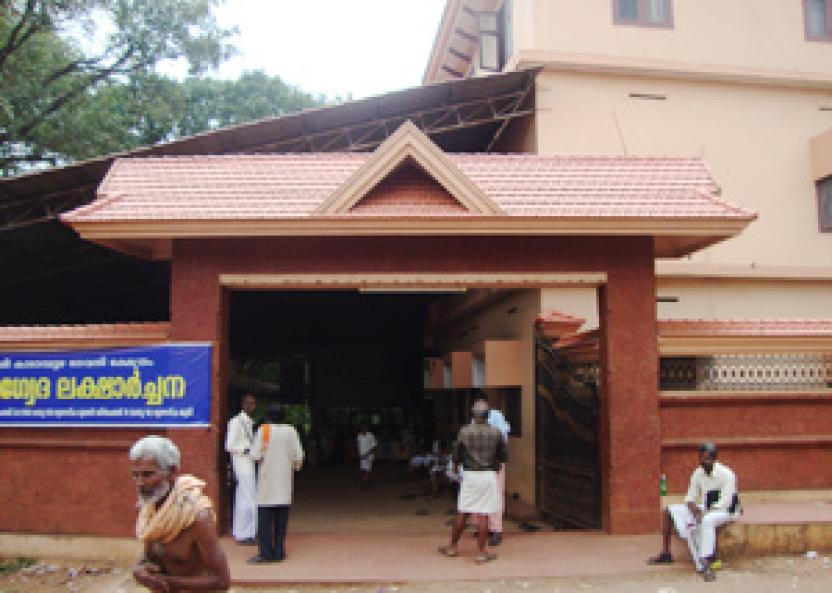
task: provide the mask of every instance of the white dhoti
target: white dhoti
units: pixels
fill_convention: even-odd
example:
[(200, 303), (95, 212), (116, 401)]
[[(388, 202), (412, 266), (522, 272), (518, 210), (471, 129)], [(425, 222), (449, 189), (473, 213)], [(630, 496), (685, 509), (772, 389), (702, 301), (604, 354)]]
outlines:
[(489, 514), (494, 513), (500, 510), (500, 495), (496, 472), (492, 470), (478, 471), (464, 470), (458, 498), (458, 511), (462, 513)]
[(714, 554), (716, 542), (716, 529), (720, 526), (734, 520), (734, 516), (726, 510), (710, 510), (703, 513), (701, 522), (697, 523), (695, 517), (686, 504), (672, 504), (667, 507), (678, 535), (688, 543), (697, 570), (702, 570), (701, 559), (710, 557)]
[(374, 454), (367, 454), (359, 460), (359, 467), (360, 471), (365, 472), (371, 472), (374, 460)]
[(232, 465), (237, 483), (235, 494), (233, 515), (232, 534), (237, 541), (256, 538), (257, 525), (256, 484), (254, 464), (252, 460), (246, 456), (232, 455)]
[(505, 503), (505, 463), (500, 463), (500, 469), (496, 475), (499, 489), (500, 503), (500, 507), (497, 512), (489, 514), (488, 523), (488, 528), (490, 532), (498, 533), (502, 533), (503, 529), (503, 519)]

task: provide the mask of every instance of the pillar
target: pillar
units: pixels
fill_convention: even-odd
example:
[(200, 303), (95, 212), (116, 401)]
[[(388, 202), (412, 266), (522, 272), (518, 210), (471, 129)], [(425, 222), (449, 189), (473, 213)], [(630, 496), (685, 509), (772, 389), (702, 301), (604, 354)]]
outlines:
[(608, 271), (608, 283), (599, 292), (601, 336), (601, 373), (600, 430), (603, 522), (606, 530), (613, 534), (633, 534), (655, 532), (660, 524), (659, 478), (660, 470), (660, 435), (658, 389), (658, 358), (655, 297), (655, 277), (652, 245), (649, 238), (635, 242), (633, 250), (621, 254)]

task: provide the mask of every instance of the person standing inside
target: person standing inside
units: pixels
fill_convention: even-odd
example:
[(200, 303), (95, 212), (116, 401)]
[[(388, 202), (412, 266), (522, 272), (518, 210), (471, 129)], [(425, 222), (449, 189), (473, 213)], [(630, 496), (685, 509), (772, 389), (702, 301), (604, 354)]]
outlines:
[(294, 427), (285, 423), (286, 413), (285, 407), (277, 403), (271, 403), (266, 412), (266, 422), (257, 430), (252, 448), (252, 457), (260, 463), (256, 492), (259, 554), (247, 560), (251, 564), (278, 562), (285, 559), (285, 539), (288, 522), (290, 505), (292, 501), (294, 472), (300, 469), (304, 456), (299, 435)]
[(191, 475), (179, 474), (180, 452), (171, 440), (158, 436), (147, 436), (134, 443), (129, 452), (130, 471), (137, 489), (139, 512), (136, 524), (136, 535), (144, 547), (144, 553), (133, 569), (133, 577), (141, 585), (154, 592), (205, 591), (227, 591), (230, 584), (230, 574), (227, 559), (218, 539), (212, 502), (203, 492), (204, 482)]
[[(497, 546), (502, 543), (503, 523), (503, 518), (505, 507), (505, 470), (506, 464), (501, 462), (497, 474), (497, 478), (500, 494), (500, 507), (498, 511), (489, 515), (488, 520), (488, 545), (493, 546)], [(490, 406), (487, 400), (483, 398), (476, 400), (483, 402), (489, 409), (487, 423), (491, 426), (499, 430), (503, 438), (506, 448), (508, 447), (508, 438), (510, 431), (510, 425), (506, 420), (502, 412), (498, 409)]]
[(371, 473), (377, 446), (377, 442), (375, 436), (368, 429), (367, 425), (361, 425), (360, 430), (357, 436), (357, 450), (359, 461), (359, 468), (362, 478), (362, 487), (367, 488), (370, 484)]
[(486, 402), (481, 400), (474, 403), (472, 410), (473, 423), (462, 427), (454, 444), (453, 458), (456, 466), (462, 466), (462, 480), (458, 497), (457, 516), (452, 530), (450, 544), (446, 546), (442, 546), (437, 550), (445, 556), (454, 557), (458, 554), (457, 546), (465, 527), (468, 515), (476, 516), (478, 553), (476, 559), (477, 563), (483, 563), (496, 559), (496, 554), (487, 551), (486, 546), (488, 523), (488, 515), (496, 512), (500, 509), (499, 488), (496, 475), (501, 463), (507, 461), (507, 452), (502, 433), (487, 423), (489, 408)]
[(728, 466), (716, 461), (718, 450), (713, 442), (704, 442), (699, 447), (699, 465), (692, 473), (687, 494), (684, 503), (669, 505), (662, 515), (662, 526), (663, 536), (661, 553), (647, 561), (651, 564), (665, 564), (673, 561), (670, 551), (671, 526), (674, 526), (680, 537), (688, 541), (695, 567), (703, 576), (706, 581), (715, 581), (715, 574), (711, 563), (714, 557), (716, 542), (716, 528), (735, 519), (740, 511), (735, 474)]
[(255, 465), (251, 453), (254, 438), (252, 414), (256, 406), (256, 398), (252, 393), (246, 393), (241, 400), (241, 411), (228, 422), (225, 449), (231, 456), (232, 467), (236, 483), (233, 514), (232, 535), (239, 544), (248, 545), (256, 545), (257, 507), (255, 497)]

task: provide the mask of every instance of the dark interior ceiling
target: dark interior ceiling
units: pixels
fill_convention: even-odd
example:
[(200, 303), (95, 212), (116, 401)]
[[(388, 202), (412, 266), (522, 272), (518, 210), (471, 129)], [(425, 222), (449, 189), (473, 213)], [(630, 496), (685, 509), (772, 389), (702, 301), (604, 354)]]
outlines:
[(374, 149), (404, 121), (410, 119), (447, 152), (488, 152), (511, 121), (533, 114), (534, 69), (483, 78), (461, 80), (410, 89), (330, 107), (277, 117), (209, 132), (168, 143), (0, 181), (0, 325), (90, 323), (160, 320), (168, 319), (169, 263), (144, 261), (88, 243), (60, 223), (59, 214), (92, 201), (98, 186), (114, 158), (174, 155), (291, 152), (366, 151)]
[(289, 357), (302, 354), (315, 349), (337, 351), (349, 346), (358, 349), (381, 349), (396, 348), (403, 343), (421, 350), (427, 321), (427, 309), (430, 304), (457, 296), (428, 293), (379, 293), (371, 292), (322, 290), (306, 291), (294, 290), (290, 291), (234, 291), (231, 296), (229, 320), (232, 356), (274, 356)]
[[(229, 322), (232, 388), (240, 394), (249, 391), (268, 396), (279, 393), (281, 401), (296, 403), (308, 401), (316, 410), (330, 405), (353, 406), (412, 407), (423, 400), (423, 363), (426, 356), (440, 356), (439, 343), (443, 338), (458, 337), (473, 329), (475, 316), (512, 296), (511, 290), (474, 289), (461, 292), (363, 292), (355, 290), (232, 291), (230, 301)], [(274, 363), (279, 365), (278, 381), (270, 380)]]
[[(319, 291), (260, 291), (232, 292), (230, 304), (230, 339), (234, 384), (265, 394), (270, 392), (267, 384), (257, 389), (256, 382), (264, 377), (260, 372), (273, 362), (280, 362), (279, 389), (282, 401), (300, 402), (309, 397), (316, 408), (331, 404), (361, 406), (369, 405), (406, 406), (421, 398), (423, 356), (431, 351), (431, 344), (426, 339), (429, 307), (450, 301), (459, 295), (362, 293), (358, 291)], [(308, 385), (304, 379), (303, 364), (309, 366)]]

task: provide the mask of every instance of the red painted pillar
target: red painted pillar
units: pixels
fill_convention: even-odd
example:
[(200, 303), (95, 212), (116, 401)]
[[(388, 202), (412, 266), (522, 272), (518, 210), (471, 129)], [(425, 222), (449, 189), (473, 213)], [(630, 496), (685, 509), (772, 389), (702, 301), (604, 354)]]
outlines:
[(196, 250), (188, 249), (188, 244), (174, 243), (171, 271), (171, 336), (173, 341), (190, 341), (209, 342), (213, 345), (211, 423), (210, 428), (186, 428), (169, 430), (168, 435), (178, 446), (182, 455), (182, 472), (193, 474), (207, 483), (206, 491), (216, 506), (220, 507), (220, 448), (219, 438), (223, 431), (219, 424), (222, 419), (224, 397), (219, 397), (221, 378), (220, 374), (224, 331), (223, 318), (224, 312), (222, 291), (219, 285), (218, 273), (205, 258), (200, 258)]
[(659, 498), (660, 442), (658, 394), (658, 351), (657, 347), (654, 262), (651, 242), (648, 238), (633, 240), (632, 250), (628, 250), (609, 268), (607, 285), (599, 293), (599, 300), (602, 342), (601, 355), (602, 390), (600, 428), (602, 488), (602, 506), (604, 510), (604, 526), (611, 534), (633, 534), (654, 532), (659, 528), (660, 516)]

